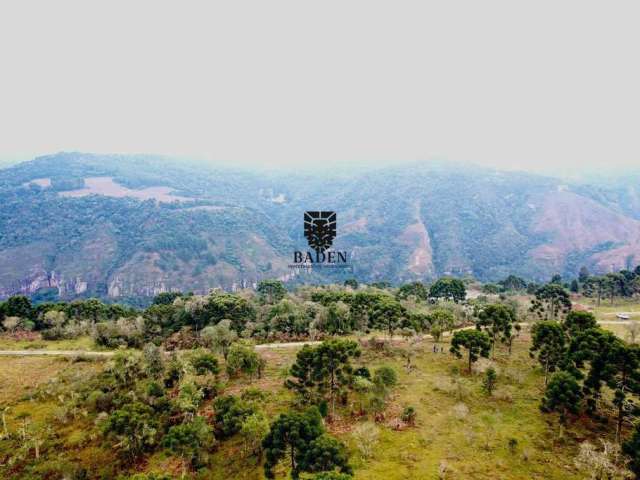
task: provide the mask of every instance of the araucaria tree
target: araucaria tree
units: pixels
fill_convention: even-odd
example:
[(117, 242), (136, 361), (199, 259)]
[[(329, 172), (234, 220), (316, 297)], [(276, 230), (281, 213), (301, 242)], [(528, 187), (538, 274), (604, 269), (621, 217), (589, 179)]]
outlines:
[(556, 412), (560, 414), (560, 421), (561, 427), (560, 436), (562, 436), (562, 430), (566, 425), (569, 413), (577, 414), (579, 410), (582, 394), (580, 387), (576, 379), (569, 372), (557, 372), (551, 378), (547, 386), (540, 408), (544, 413)]
[(602, 395), (601, 391), (603, 386), (608, 387), (613, 393), (613, 403), (616, 409), (616, 439), (620, 442), (622, 429), (625, 420), (634, 408), (630, 397), (640, 395), (640, 348), (635, 345), (629, 345), (611, 333), (598, 328), (591, 328), (581, 333), (573, 339), (570, 348), (570, 354), (574, 364), (577, 368), (584, 367), (588, 364), (588, 370), (584, 381), (583, 390), (587, 396), (588, 412), (595, 412), (597, 401)]
[(570, 336), (574, 336), (591, 328), (597, 327), (597, 321), (593, 313), (584, 311), (572, 311), (567, 314), (563, 326)]
[(532, 345), (530, 349), (530, 355), (533, 357), (537, 352), (537, 358), (544, 371), (544, 380), (546, 386), (549, 372), (555, 371), (564, 358), (566, 350), (566, 335), (561, 325), (554, 321), (542, 321), (535, 324), (532, 329)]
[(314, 377), (321, 391), (328, 393), (331, 408), (332, 416), (335, 415), (335, 402), (337, 394), (349, 384), (352, 372), (352, 368), (349, 360), (354, 357), (358, 357), (361, 353), (358, 345), (354, 341), (338, 340), (329, 340), (316, 347), (314, 370)]
[(323, 469), (332, 470), (337, 467), (345, 473), (350, 473), (351, 469), (348, 464), (344, 446), (331, 437), (325, 435), (320, 414), (317, 408), (313, 407), (302, 413), (292, 412), (281, 414), (271, 425), (269, 432), (262, 442), (266, 459), (264, 464), (265, 476), (270, 479), (275, 478), (274, 470), (280, 461), (285, 460), (289, 465), (291, 472), (291, 477), (295, 480), (299, 478), (301, 472), (317, 472)]
[(539, 288), (535, 293), (535, 297), (532, 301), (530, 311), (536, 314), (540, 319), (547, 320), (559, 320), (562, 316), (567, 314), (571, 309), (571, 301), (568, 292), (560, 285), (551, 283)]
[(316, 401), (324, 396), (330, 402), (332, 415), (335, 414), (335, 401), (338, 393), (343, 391), (350, 384), (352, 373), (351, 359), (360, 356), (360, 347), (353, 341), (335, 339), (326, 341), (316, 347), (306, 346), (298, 352), (295, 363), (291, 368), (290, 373), (293, 379), (287, 379), (285, 385), (301, 394), (304, 400), (311, 401)]
[(458, 358), (462, 358), (461, 348), (466, 348), (468, 351), (468, 368), (470, 374), (471, 372), (472, 363), (478, 360), (480, 356), (488, 358), (491, 348), (491, 341), (488, 335), (484, 332), (476, 330), (461, 330), (454, 333), (451, 343), (450, 352), (457, 356)]
[(613, 403), (617, 410), (616, 433), (616, 439), (619, 443), (621, 437), (623, 424), (629, 412), (634, 409), (633, 403), (629, 399), (629, 395), (636, 395), (640, 394), (640, 348), (636, 345), (629, 345), (622, 341), (617, 341), (610, 352), (609, 363), (613, 368), (614, 372), (607, 380), (607, 384), (614, 392), (614, 398)]

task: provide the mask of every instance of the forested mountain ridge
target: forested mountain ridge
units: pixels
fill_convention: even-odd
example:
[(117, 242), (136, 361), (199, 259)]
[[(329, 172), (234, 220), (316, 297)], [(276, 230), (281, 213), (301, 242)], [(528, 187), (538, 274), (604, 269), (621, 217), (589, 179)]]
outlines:
[[(417, 164), (352, 173), (276, 173), (248, 172), (150, 156), (128, 156), (64, 153), (42, 157), (0, 170), (0, 297), (21, 293), (68, 298), (85, 295), (126, 299), (150, 296), (169, 289), (202, 292), (214, 287), (229, 289), (251, 286), (261, 279), (274, 277), (292, 281), (319, 281), (354, 276), (364, 282), (385, 280), (393, 283), (428, 279), (447, 274), (494, 280), (513, 274), (535, 280), (548, 279), (553, 274), (575, 275), (583, 264), (596, 273), (631, 267), (640, 262), (640, 196), (633, 182), (567, 185), (555, 178), (457, 165)], [(293, 275), (288, 268), (294, 250), (307, 249), (301, 225), (304, 210), (335, 210), (338, 214), (338, 235), (333, 246), (350, 253), (351, 271)]]

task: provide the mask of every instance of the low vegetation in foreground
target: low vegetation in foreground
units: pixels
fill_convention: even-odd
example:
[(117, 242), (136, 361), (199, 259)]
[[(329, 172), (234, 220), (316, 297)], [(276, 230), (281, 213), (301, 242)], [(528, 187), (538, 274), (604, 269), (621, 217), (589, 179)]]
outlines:
[[(97, 300), (32, 305), (25, 297), (12, 297), (2, 304), (3, 350), (78, 350), (76, 355), (57, 357), (11, 355), (0, 357), (0, 477), (14, 479), (245, 479), (284, 478), (324, 480), (433, 478), (606, 479), (636, 478), (640, 473), (640, 430), (635, 427), (640, 388), (640, 352), (635, 313), (640, 271), (615, 273), (626, 279), (617, 285), (613, 277), (584, 276), (566, 284), (556, 277), (548, 284), (531, 286), (513, 276), (498, 284), (481, 285), (445, 277), (431, 285), (415, 283), (395, 288), (383, 284), (366, 286), (350, 280), (341, 286), (302, 287), (290, 293), (277, 281), (264, 281), (255, 292), (226, 293), (214, 291), (205, 296), (164, 293), (146, 310), (104, 304)], [(610, 318), (618, 305), (628, 319)], [(108, 355), (90, 356), (82, 351), (96, 349)]]

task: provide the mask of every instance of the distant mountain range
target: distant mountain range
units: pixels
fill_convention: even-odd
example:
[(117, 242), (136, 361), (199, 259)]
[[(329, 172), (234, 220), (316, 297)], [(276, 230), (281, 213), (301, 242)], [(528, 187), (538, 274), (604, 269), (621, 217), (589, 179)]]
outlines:
[[(426, 163), (354, 173), (250, 172), (154, 157), (63, 153), (42, 157), (0, 170), (0, 298), (19, 292), (43, 298), (97, 296), (125, 301), (149, 297), (166, 290), (205, 291), (216, 286), (229, 290), (254, 285), (263, 278), (280, 278), (289, 282), (341, 281), (352, 276), (363, 282), (429, 280), (442, 275), (473, 276), (482, 280), (496, 280), (513, 273), (531, 280), (547, 280), (555, 273), (573, 277), (583, 265), (595, 273), (633, 267), (640, 262), (640, 177), (627, 177), (588, 184), (568, 184), (554, 178), (461, 165)], [(349, 252), (352, 269), (304, 273), (289, 270), (294, 251), (308, 249), (303, 233), (303, 213), (307, 210), (333, 210), (339, 215), (335, 248)]]

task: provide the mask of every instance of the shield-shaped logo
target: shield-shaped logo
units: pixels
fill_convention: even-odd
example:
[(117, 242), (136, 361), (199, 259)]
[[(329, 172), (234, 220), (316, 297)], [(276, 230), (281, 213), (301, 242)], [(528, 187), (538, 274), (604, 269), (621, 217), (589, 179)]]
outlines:
[(310, 247), (315, 250), (317, 254), (321, 254), (331, 246), (336, 236), (336, 225), (337, 227), (336, 213), (331, 211), (308, 211), (304, 213), (304, 234)]

